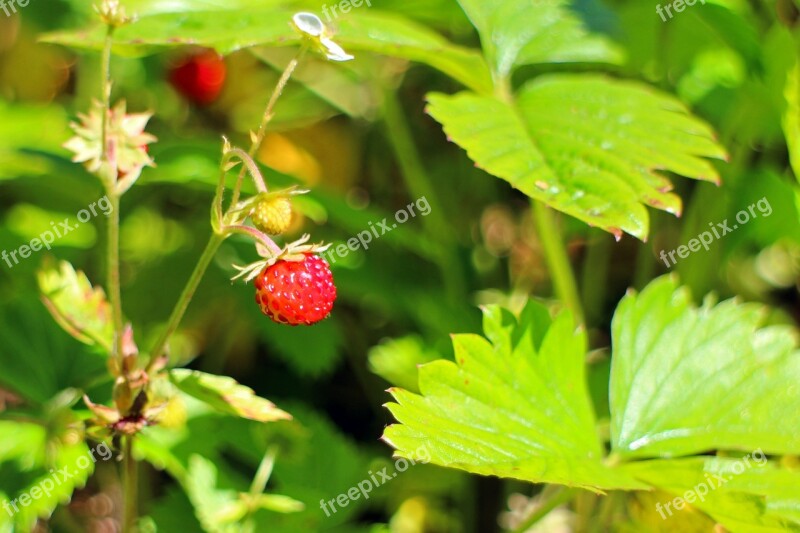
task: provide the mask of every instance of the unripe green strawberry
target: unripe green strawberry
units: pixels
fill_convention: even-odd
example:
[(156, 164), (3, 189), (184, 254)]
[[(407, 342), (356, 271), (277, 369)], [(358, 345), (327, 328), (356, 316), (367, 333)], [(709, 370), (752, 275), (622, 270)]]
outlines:
[(288, 197), (279, 196), (272, 198), (267, 198), (257, 203), (250, 215), (251, 220), (256, 228), (265, 233), (272, 235), (280, 235), (287, 231), (291, 223), (292, 215), (292, 207), (291, 202)]

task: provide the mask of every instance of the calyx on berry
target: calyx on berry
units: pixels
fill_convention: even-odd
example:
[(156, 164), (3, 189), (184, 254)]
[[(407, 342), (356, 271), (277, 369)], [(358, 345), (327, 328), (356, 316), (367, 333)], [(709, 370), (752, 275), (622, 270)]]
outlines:
[(298, 262), (305, 261), (307, 254), (318, 254), (327, 251), (330, 245), (316, 244), (307, 244), (310, 239), (310, 235), (306, 234), (303, 237), (287, 245), (278, 254), (271, 254), (268, 248), (261, 245), (256, 247), (263, 259), (242, 267), (233, 264), (233, 267), (240, 272), (232, 280), (244, 279), (246, 283), (251, 281), (257, 277), (263, 270), (281, 261)]

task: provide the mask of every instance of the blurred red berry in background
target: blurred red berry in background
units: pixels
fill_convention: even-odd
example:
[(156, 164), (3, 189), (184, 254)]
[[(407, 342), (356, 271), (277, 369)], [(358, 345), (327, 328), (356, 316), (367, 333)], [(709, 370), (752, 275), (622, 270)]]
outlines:
[(209, 105), (217, 99), (222, 90), (226, 77), (226, 66), (222, 58), (212, 50), (198, 51), (183, 57), (171, 67), (169, 77), (170, 84), (183, 96), (192, 103), (199, 105)]

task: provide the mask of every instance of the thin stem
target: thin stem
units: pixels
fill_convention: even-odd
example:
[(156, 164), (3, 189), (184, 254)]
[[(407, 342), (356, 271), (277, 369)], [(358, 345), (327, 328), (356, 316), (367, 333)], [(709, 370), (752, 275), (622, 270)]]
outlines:
[[(114, 351), (120, 362), (123, 355), (123, 321), (119, 267), (119, 231), (120, 217), (119, 212), (120, 200), (115, 190), (115, 183), (112, 183), (110, 174), (102, 176), (112, 210), (108, 218), (107, 269), (107, 286), (112, 312), (112, 318), (115, 334)], [(110, 69), (114, 27), (108, 25), (101, 61), (101, 99), (103, 108), (101, 123), (102, 161), (107, 164), (100, 168), (108, 168), (109, 158), (108, 133), (110, 109), (111, 88)]]
[[(279, 99), (302, 58), (306, 52), (306, 48), (302, 47), (297, 54), (286, 67), (273, 91), (265, 109), (259, 128), (248, 152), (249, 158), (254, 158), (261, 146), (266, 135), (267, 127), (274, 115), (274, 109)], [(232, 199), (231, 205), (237, 205), (239, 198), (241, 185), (247, 169), (243, 167), (238, 176)]]
[[(262, 176), (253, 159), (264, 140), (267, 126), (272, 118), (275, 106), (306, 50), (304, 46), (285, 69), (268, 102), (259, 129), (247, 155), (241, 149), (232, 149), (227, 152), (220, 165), (220, 178), (214, 201), (213, 213), (214, 221), (214, 231), (203, 254), (197, 264), (168, 320), (167, 325), (153, 348), (147, 368), (148, 373), (152, 371), (163, 354), (171, 336), (179, 325), (200, 283), (218, 248), (232, 230), (242, 232), (240, 226), (226, 227), (228, 212), (223, 216), (222, 198), (225, 188), (226, 166), (232, 154), (239, 157), (243, 164), (234, 189), (230, 208), (235, 209), (239, 201), (243, 178), (249, 169), (259, 192), (266, 192), (267, 188)], [(280, 248), (269, 238), (257, 237), (274, 252), (280, 253)]]
[(264, 493), (267, 484), (271, 476), (277, 454), (277, 448), (273, 446), (266, 451), (251, 485), (250, 494), (255, 497)]
[(584, 324), (584, 317), (575, 278), (560, 231), (552, 212), (547, 206), (540, 202), (532, 200), (533, 210), (539, 238), (543, 248), (546, 261), (554, 284), (556, 295), (573, 313), (578, 323)]
[(137, 464), (133, 456), (133, 451), (134, 435), (129, 435), (124, 438), (123, 476), (124, 500), (123, 533), (130, 533), (135, 530), (137, 517), (137, 509), (138, 473)]
[[(110, 109), (111, 87), (110, 68), (114, 27), (109, 25), (107, 29), (101, 61), (101, 100), (103, 107), (103, 115), (101, 121), (101, 126), (102, 158), (104, 162), (108, 162), (108, 126)], [(111, 189), (112, 183), (107, 183), (107, 187)]]
[(591, 232), (587, 251), (583, 261), (583, 267), (581, 287), (584, 307), (587, 323), (596, 324), (601, 318), (608, 288), (607, 284), (598, 282), (598, 280), (606, 280), (610, 266), (612, 253), (611, 236), (598, 232)]
[(228, 225), (223, 228), (227, 232), (244, 234), (254, 238), (269, 248), (272, 253), (276, 256), (280, 254), (282, 250), (269, 236), (255, 228), (243, 225)]
[(108, 217), (107, 270), (107, 282), (115, 334), (114, 339), (114, 352), (121, 363), (123, 355), (123, 322), (121, 294), (119, 248), (119, 240), (120, 218), (119, 213), (120, 199), (110, 187), (107, 194), (112, 210)]
[(206, 271), (219, 247), (224, 240), (226, 236), (213, 233), (204, 251), (178, 300), (178, 301), (169, 318), (166, 327), (159, 338), (151, 352), (151, 357), (147, 369), (148, 373), (152, 371), (159, 359), (163, 354), (170, 338), (177, 328), (185, 313)]
[(460, 302), (463, 298), (466, 284), (462, 264), (456, 254), (453, 232), (442, 207), (432, 181), (422, 162), (412, 132), (400, 103), (393, 89), (388, 87), (384, 92), (384, 119), (390, 143), (409, 193), (417, 198), (426, 198), (431, 208), (429, 216), (423, 217), (422, 224), (437, 243), (437, 260), (448, 295), (453, 302)]
[(572, 500), (578, 494), (578, 490), (573, 488), (564, 488), (563, 487), (554, 491), (544, 503), (533, 513), (525, 520), (513, 530), (513, 533), (523, 533), (532, 527), (556, 508)]

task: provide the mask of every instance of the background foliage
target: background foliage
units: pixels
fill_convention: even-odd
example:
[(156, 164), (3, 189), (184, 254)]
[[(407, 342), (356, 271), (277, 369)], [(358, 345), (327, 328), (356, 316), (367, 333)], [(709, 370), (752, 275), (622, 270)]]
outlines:
[[(275, 122), (258, 158), (274, 187), (299, 184), (313, 192), (297, 200), (298, 215), (288, 240), (307, 232), (338, 245), (424, 195), (433, 209), (333, 265), (340, 297), (330, 319), (309, 329), (278, 327), (259, 313), (250, 286), (230, 283), (234, 268), (253, 256), (251, 243), (232, 237), (220, 249), (172, 346), (172, 365), (232, 377), (295, 417), (267, 424), (231, 417), (193, 398), (208, 397), (208, 382), (182, 370), (183, 394), (140, 439), (143, 529), (223, 531), (269, 449), (276, 457), (266, 494), (251, 515), (258, 531), (492, 531), (519, 525), (519, 497), (551, 497), (552, 484), (569, 486), (573, 515), (557, 510), (576, 530), (708, 531), (717, 523), (734, 532), (800, 530), (800, 371), (796, 340), (800, 270), (800, 129), (797, 6), (790, 0), (707, 0), (662, 23), (651, 0), (374, 1), (335, 20), (336, 40), (358, 59), (342, 66), (307, 57), (278, 105)], [(141, 345), (151, 346), (206, 242), (222, 133), (243, 145), (299, 39), (286, 22), (300, 9), (323, 12), (320, 2), (279, 0), (128, 0), (123, 4), (140, 19), (115, 35), (114, 99), (125, 98), (131, 111), (155, 111), (149, 130), (160, 139), (149, 151), (159, 165), (146, 171), (122, 203), (122, 277), (126, 312)], [(0, 503), (26, 491), (51, 469), (86, 453), (79, 431), (88, 414), (81, 392), (101, 403), (112, 399), (100, 329), (76, 341), (54, 323), (42, 302), (56, 302), (47, 285), (70, 278), (82, 294), (104, 281), (102, 216), (12, 268), (0, 261)], [(103, 196), (98, 183), (63, 149), (71, 121), (95, 99), (103, 34), (88, 3), (75, 0), (33, 0), (18, 16), (0, 18), (0, 249), (13, 250)], [(110, 526), (118, 517), (121, 498), (115, 463), (97, 463), (97, 469), (11, 520), (0, 510), (0, 532), (46, 526), (60, 532)], [(224, 53), (228, 72), (222, 95), (210, 106), (191, 106), (169, 83), (170, 68), (199, 45)], [(435, 465), (415, 467), (328, 518), (318, 507), (390, 463), (392, 449), (378, 440), (381, 435), (405, 457), (425, 443)], [(750, 469), (691, 509), (663, 522), (653, 506), (669, 501), (758, 447), (771, 457), (767, 467)], [(763, 198), (773, 209), (669, 268), (658, 257)], [(572, 290), (551, 250), (562, 239), (578, 284)], [(87, 278), (54, 261), (67, 260)]]

